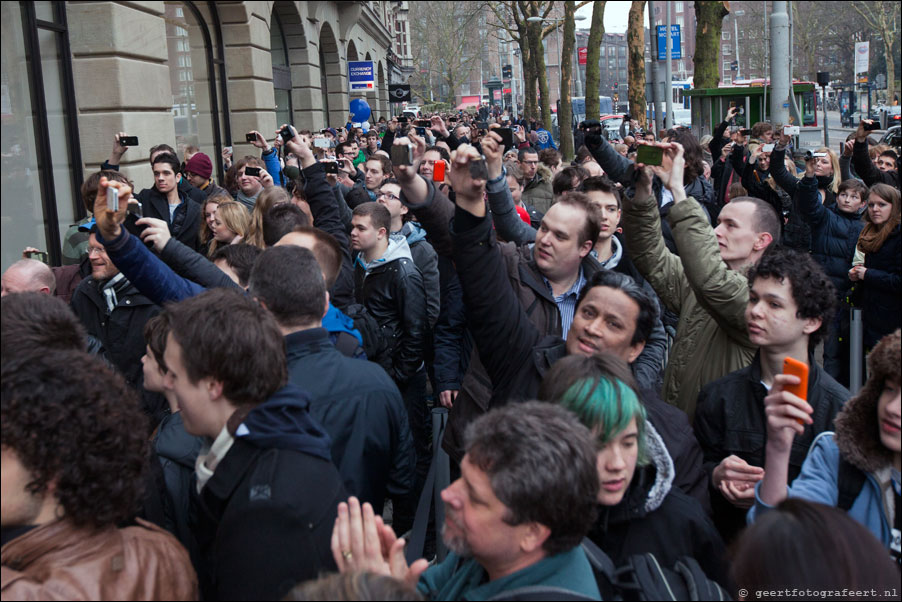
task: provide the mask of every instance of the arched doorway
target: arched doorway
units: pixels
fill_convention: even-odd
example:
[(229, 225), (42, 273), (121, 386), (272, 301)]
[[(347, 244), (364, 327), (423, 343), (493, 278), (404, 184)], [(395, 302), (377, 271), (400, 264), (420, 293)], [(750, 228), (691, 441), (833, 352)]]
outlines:
[(346, 90), (344, 77), (339, 49), (331, 26), (327, 23), (323, 23), (319, 36), (319, 57), (321, 80), (322, 104), (323, 118), (326, 126), (332, 126), (343, 125), (347, 116)]

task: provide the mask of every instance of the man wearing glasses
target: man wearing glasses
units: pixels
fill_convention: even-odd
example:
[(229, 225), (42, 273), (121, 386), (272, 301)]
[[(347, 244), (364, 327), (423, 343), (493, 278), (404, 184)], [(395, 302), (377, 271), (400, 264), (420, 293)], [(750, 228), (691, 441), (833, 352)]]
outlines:
[(522, 200), (524, 204), (532, 206), (541, 213), (546, 213), (554, 201), (551, 182), (543, 177), (538, 171), (539, 162), (538, 151), (532, 147), (520, 148), (518, 155), (519, 165), (523, 175), (523, 185)]

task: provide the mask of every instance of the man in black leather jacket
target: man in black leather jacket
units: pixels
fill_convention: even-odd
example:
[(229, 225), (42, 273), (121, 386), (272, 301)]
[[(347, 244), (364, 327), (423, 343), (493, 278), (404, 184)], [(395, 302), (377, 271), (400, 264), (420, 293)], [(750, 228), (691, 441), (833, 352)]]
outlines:
[[(426, 373), (424, 359), (424, 349), (427, 324), (427, 305), (423, 278), (412, 258), (406, 238), (402, 235), (390, 236), (391, 218), (389, 210), (375, 201), (356, 206), (352, 216), (351, 246), (357, 253), (355, 260), (355, 293), (357, 302), (363, 304), (379, 325), (388, 342), (387, 358), (370, 358), (381, 364), (399, 387), (404, 398), (417, 455), (415, 496), (424, 484), (429, 464), (431, 439), (429, 410), (426, 401)], [(395, 529), (402, 533), (412, 525), (413, 507), (395, 507)]]

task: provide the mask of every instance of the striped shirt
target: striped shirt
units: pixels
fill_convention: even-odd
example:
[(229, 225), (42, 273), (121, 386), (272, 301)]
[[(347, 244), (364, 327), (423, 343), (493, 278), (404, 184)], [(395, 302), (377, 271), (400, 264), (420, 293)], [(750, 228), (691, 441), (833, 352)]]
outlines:
[(579, 295), (586, 283), (582, 267), (580, 267), (578, 277), (570, 289), (566, 291), (559, 296), (554, 296), (553, 290), (549, 281), (543, 275), (543, 280), (560, 312), (561, 316), (562, 336), (566, 340), (571, 325), (574, 317)]

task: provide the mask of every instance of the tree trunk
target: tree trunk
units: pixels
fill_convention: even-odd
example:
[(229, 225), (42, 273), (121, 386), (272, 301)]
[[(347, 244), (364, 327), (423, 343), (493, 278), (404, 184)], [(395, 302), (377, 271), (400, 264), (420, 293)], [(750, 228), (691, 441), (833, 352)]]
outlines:
[(604, 29), (603, 18), (606, 1), (594, 1), (593, 10), (588, 41), (586, 69), (585, 102), (585, 119), (598, 119), (600, 112), (599, 92), (600, 84), (600, 52), (603, 41)]
[(523, 92), (524, 98), (523, 115), (527, 120), (537, 116), (537, 102), (536, 77), (529, 40), (527, 36), (526, 40), (520, 42), (523, 70)]
[(694, 67), (694, 87), (698, 89), (703, 88), (717, 88), (720, 81), (721, 45), (722, 23), (723, 19), (729, 12), (724, 1), (695, 1), (695, 9), (697, 22), (695, 55), (693, 59)]
[(572, 113), (570, 89), (571, 85), (573, 65), (572, 58), (575, 42), (575, 4), (573, 0), (567, 0), (564, 5), (564, 14), (561, 75), (560, 92), (560, 107), (558, 115), (558, 122), (560, 133), (560, 149), (564, 163), (569, 163), (574, 155), (574, 145), (572, 123)]
[(632, 118), (637, 120), (642, 128), (646, 128), (646, 88), (645, 83), (646, 79), (645, 56), (644, 23), (644, 16), (645, 0), (634, 0), (629, 11), (627, 36), (628, 52), (628, 91), (629, 111)]
[(544, 51), (541, 40), (541, 23), (529, 23), (530, 34), (529, 38), (530, 46), (530, 52), (537, 82), (539, 99), (539, 104), (537, 113), (540, 113), (541, 120), (546, 128), (551, 128), (550, 96), (549, 92), (544, 55)]

